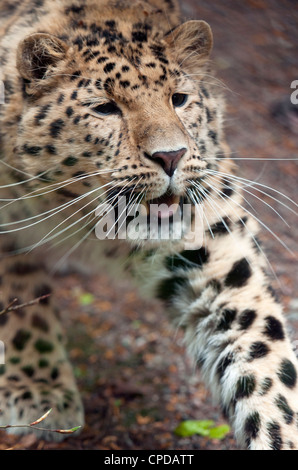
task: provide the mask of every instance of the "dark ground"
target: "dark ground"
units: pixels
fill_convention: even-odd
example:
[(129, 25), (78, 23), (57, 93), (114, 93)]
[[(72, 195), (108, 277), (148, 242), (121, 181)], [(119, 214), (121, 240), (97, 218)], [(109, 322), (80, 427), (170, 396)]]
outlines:
[[(144, 302), (128, 284), (115, 285), (103, 275), (88, 280), (72, 274), (59, 279), (58, 295), (66, 315), (66, 327), (70, 333), (69, 349), (80, 388), (84, 394), (87, 424), (80, 436), (72, 436), (61, 444), (47, 443), (36, 439), (34, 435), (18, 438), (0, 434), (0, 449), (119, 449), (134, 450), (143, 449), (158, 450), (179, 449), (224, 450), (237, 448), (231, 434), (221, 441), (208, 440), (203, 437), (177, 438), (172, 431), (182, 419), (212, 419), (218, 424), (225, 423), (218, 408), (213, 406), (210, 396), (184, 355), (181, 334), (172, 330), (160, 305), (154, 302)], [(185, 19), (205, 19), (213, 28), (215, 44), (213, 56), (218, 78), (224, 82), (227, 105), (226, 133), (235, 158), (241, 158), (240, 175), (273, 187), (298, 201), (297, 162), (285, 160), (297, 157), (298, 131), (298, 106), (290, 111), (291, 82), (298, 79), (298, 5), (296, 0), (187, 0), (182, 3)], [(298, 328), (297, 261), (264, 227), (263, 234), (268, 254), (281, 285), (281, 292), (294, 341), (298, 346)], [(288, 221), (289, 227), (264, 203), (255, 198), (249, 198), (256, 210), (256, 215), (298, 256), (296, 214), (260, 192), (254, 191), (257, 196), (272, 206)], [(86, 293), (92, 293), (94, 297), (89, 305), (82, 306)], [(294, 205), (276, 193), (270, 193), (295, 210)], [(260, 157), (264, 160), (244, 160)]]

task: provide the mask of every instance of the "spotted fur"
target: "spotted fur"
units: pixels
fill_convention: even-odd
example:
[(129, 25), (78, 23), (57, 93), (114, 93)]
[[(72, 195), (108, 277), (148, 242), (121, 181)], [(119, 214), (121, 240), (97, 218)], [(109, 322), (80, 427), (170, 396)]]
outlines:
[[(174, 322), (184, 328), (187, 347), (223, 411), (233, 425), (239, 446), (251, 449), (298, 449), (297, 411), (297, 361), (288, 338), (281, 305), (277, 301), (265, 271), (266, 263), (257, 237), (258, 227), (255, 219), (244, 211), (239, 185), (234, 183), (235, 168), (224, 140), (222, 125), (223, 101), (204, 78), (210, 76), (209, 59), (213, 35), (204, 21), (190, 21), (181, 25), (176, 0), (119, 1), (91, 0), (30, 0), (10, 2), (3, 0), (0, 7), (0, 79), (5, 84), (5, 104), (0, 106), (1, 193), (0, 280), (0, 312), (17, 296), (19, 305), (48, 294), (35, 308), (24, 307), (0, 316), (0, 337), (6, 346), (6, 364), (0, 366), (0, 424), (28, 423), (51, 407), (59, 411), (45, 422), (49, 427), (64, 428), (84, 423), (82, 404), (65, 351), (49, 268), (62, 258), (70, 240), (74, 247), (82, 242), (77, 259), (89, 268), (114, 264), (132, 275), (146, 295), (157, 297), (163, 302)], [(164, 242), (108, 240), (90, 244), (87, 237), (94, 229), (94, 212), (99, 203), (118, 195), (141, 196), (143, 202), (169, 200), (174, 197), (192, 204), (194, 216), (196, 207), (203, 209), (201, 246), (187, 246), (184, 239)], [(43, 244), (66, 239), (46, 257)]]

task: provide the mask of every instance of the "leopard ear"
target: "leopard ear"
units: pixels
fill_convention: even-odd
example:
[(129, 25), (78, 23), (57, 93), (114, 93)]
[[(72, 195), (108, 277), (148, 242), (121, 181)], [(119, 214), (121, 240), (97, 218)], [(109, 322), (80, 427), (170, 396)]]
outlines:
[(58, 38), (52, 35), (44, 33), (36, 33), (28, 36), (19, 44), (17, 52), (17, 67), (21, 76), (29, 82), (34, 82), (35, 85), (44, 83), (46, 79), (50, 78), (52, 73), (56, 72), (60, 64), (66, 57), (68, 48), (67, 44)]
[(194, 70), (203, 65), (208, 59), (212, 50), (213, 40), (212, 32), (210, 26), (204, 21), (191, 20), (177, 27), (169, 33), (167, 35), (164, 39), (173, 52), (173, 56), (175, 57), (179, 64), (183, 64), (183, 68), (189, 71)]

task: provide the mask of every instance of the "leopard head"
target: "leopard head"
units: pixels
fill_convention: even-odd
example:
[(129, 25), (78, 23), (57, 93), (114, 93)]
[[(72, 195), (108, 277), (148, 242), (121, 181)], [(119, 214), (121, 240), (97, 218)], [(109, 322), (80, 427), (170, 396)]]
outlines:
[(127, 207), (142, 207), (147, 219), (154, 205), (153, 214), (159, 222), (166, 219), (173, 225), (173, 217), (184, 203), (198, 206), (204, 199), (204, 193), (195, 190), (195, 185), (205, 177), (205, 172), (215, 161), (220, 150), (221, 130), (221, 112), (217, 99), (212, 96), (209, 87), (208, 61), (212, 45), (212, 35), (209, 25), (203, 21), (189, 21), (163, 34), (148, 21), (128, 24), (121, 20), (106, 20), (99, 23), (86, 23), (80, 33), (69, 32), (66, 38), (46, 33), (31, 34), (19, 44), (17, 55), (17, 68), (23, 83), (23, 109), (17, 141), (16, 154), (21, 165), (39, 178), (33, 184), (60, 184), (60, 192), (71, 187), (71, 193), (85, 201), (84, 193), (96, 208), (101, 203), (114, 205), (120, 196), (127, 198)]

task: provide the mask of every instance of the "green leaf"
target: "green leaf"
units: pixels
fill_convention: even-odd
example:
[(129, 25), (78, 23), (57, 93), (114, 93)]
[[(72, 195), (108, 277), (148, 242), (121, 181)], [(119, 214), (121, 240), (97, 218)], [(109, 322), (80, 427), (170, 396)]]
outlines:
[(214, 424), (214, 422), (210, 420), (200, 420), (202, 421), (194, 420), (187, 420), (182, 422), (178, 425), (174, 431), (176, 435), (180, 436), (181, 437), (188, 437), (197, 434), (203, 436), (208, 436), (209, 434), (209, 428), (211, 428)]
[(75, 427), (74, 427), (70, 429), (56, 429), (55, 432), (62, 434), (71, 434), (75, 432), (76, 431), (81, 428), (81, 426), (77, 426)]
[(79, 379), (80, 378), (85, 377), (87, 372), (86, 371), (86, 370), (81, 367), (77, 366), (78, 367), (74, 367), (73, 370), (75, 377)]
[(80, 426), (76, 426), (70, 429), (69, 431), (72, 433), (80, 429), (82, 426), (78, 425)]
[(79, 301), (81, 306), (86, 306), (91, 305), (94, 301), (94, 295), (90, 293), (84, 293), (79, 296)]
[(215, 427), (214, 425), (214, 421), (210, 420), (187, 420), (182, 422), (178, 425), (174, 431), (175, 434), (181, 437), (189, 437), (194, 435), (198, 435), (206, 437), (210, 439), (223, 439), (230, 430), (230, 427), (227, 425), (222, 425)]
[(137, 329), (141, 326), (141, 321), (138, 320), (134, 320), (131, 324), (132, 328)]
[(223, 439), (230, 430), (230, 427), (227, 425), (221, 425), (217, 427), (215, 427), (209, 430), (209, 438), (214, 439)]

